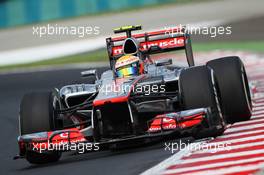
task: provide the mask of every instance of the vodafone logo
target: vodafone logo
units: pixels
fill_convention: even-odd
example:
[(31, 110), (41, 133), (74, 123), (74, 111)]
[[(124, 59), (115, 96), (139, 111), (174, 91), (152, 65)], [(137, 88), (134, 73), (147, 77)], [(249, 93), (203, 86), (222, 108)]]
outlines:
[(68, 132), (64, 132), (66, 133), (61, 133), (60, 136), (62, 138), (68, 138), (69, 135)]
[(122, 46), (116, 46), (115, 48), (114, 46), (112, 50), (113, 54), (114, 55), (122, 54)]
[(163, 118), (163, 122), (167, 122), (165, 123), (169, 122), (168, 123), (172, 121), (174, 121), (174, 119), (167, 118)]

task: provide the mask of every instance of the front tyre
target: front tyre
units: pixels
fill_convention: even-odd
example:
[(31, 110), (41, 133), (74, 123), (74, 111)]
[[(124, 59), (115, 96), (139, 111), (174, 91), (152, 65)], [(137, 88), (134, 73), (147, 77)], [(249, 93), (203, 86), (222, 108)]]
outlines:
[(228, 124), (229, 123), (233, 123), (241, 121), (245, 121), (250, 119), (252, 114), (252, 106), (250, 93), (247, 76), (243, 63), (239, 57), (233, 56), (225, 57), (209, 61), (207, 64), (207, 66), (213, 69), (218, 80), (221, 97), (221, 101), (223, 108), (223, 114)]
[[(20, 105), (20, 131), (21, 135), (29, 134), (34, 133), (46, 131), (51, 131), (56, 129), (55, 115), (55, 108), (59, 106), (57, 97), (50, 92), (37, 92), (35, 93), (29, 93), (24, 96)], [(61, 157), (61, 153), (56, 152), (46, 153), (40, 153), (28, 150), (26, 153), (26, 158), (30, 163), (35, 164), (40, 164), (58, 161)]]
[(224, 126), (223, 119), (221, 111), (221, 107), (219, 103), (218, 89), (217, 84), (213, 70), (208, 68), (205, 66), (196, 66), (198, 67), (193, 67), (183, 70), (180, 75), (179, 82), (180, 95), (181, 95), (183, 110), (186, 110), (198, 108), (206, 108), (210, 107), (212, 115), (208, 116), (209, 129), (203, 128), (194, 133), (194, 137), (199, 138), (211, 137), (215, 137), (222, 134), (224, 130)]

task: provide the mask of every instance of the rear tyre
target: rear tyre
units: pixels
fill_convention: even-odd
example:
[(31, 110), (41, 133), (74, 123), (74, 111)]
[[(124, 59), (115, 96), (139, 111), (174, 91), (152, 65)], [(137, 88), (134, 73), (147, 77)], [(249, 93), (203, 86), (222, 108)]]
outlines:
[(221, 111), (221, 107), (219, 103), (219, 99), (217, 89), (217, 82), (216, 82), (213, 70), (208, 68), (205, 66), (196, 66), (198, 67), (193, 67), (183, 70), (180, 75), (179, 83), (179, 87), (183, 106), (184, 110), (199, 108), (206, 108), (210, 107), (212, 115), (209, 116), (208, 121), (209, 125), (208, 128), (202, 128), (194, 133), (195, 138), (215, 137), (222, 134), (224, 130), (223, 119)]
[(228, 124), (229, 123), (233, 123), (241, 121), (249, 120), (252, 114), (252, 106), (250, 93), (247, 76), (244, 66), (240, 58), (235, 56), (226, 57), (213, 60), (208, 62), (207, 66), (213, 69), (218, 80), (221, 97), (221, 101), (223, 108), (223, 114)]
[[(50, 131), (55, 129), (55, 108), (58, 107), (58, 99), (50, 92), (38, 92), (36, 93), (29, 93), (24, 96), (20, 105), (20, 129), (21, 135), (29, 134), (33, 133), (46, 131)], [(32, 151), (27, 151), (25, 156), (28, 161), (33, 164), (40, 164), (58, 161), (62, 154), (57, 152), (45, 153), (40, 153)]]

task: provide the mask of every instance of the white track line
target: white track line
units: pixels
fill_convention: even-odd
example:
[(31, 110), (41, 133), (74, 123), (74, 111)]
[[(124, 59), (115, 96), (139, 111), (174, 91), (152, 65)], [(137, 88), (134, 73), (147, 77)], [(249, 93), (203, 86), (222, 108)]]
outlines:
[[(197, 172), (191, 173), (181, 174), (184, 175), (217, 175), (228, 174), (241, 172), (243, 171), (256, 170), (260, 168), (260, 165), (248, 165), (246, 166), (236, 166), (229, 168), (223, 168), (214, 170), (204, 171)], [(169, 174), (167, 173), (166, 172), (165, 170), (165, 173), (166, 174)], [(262, 165), (261, 165), (262, 167), (264, 166)]]
[(258, 107), (254, 107), (254, 110), (252, 111), (264, 110), (264, 106), (260, 106)]
[(168, 174), (179, 173), (183, 173), (187, 171), (191, 171), (204, 169), (211, 168), (217, 168), (223, 166), (235, 165), (245, 163), (249, 163), (257, 161), (261, 161), (264, 160), (264, 157), (257, 157), (259, 158), (254, 158), (242, 160), (231, 161), (225, 162), (216, 163), (203, 165), (195, 166), (191, 167), (181, 168), (166, 170), (165, 173)]
[[(219, 159), (229, 158), (241, 156), (247, 156), (257, 154), (264, 153), (264, 149), (259, 149), (257, 150), (253, 150), (241, 152), (231, 153), (217, 155), (213, 155), (202, 157), (195, 158), (191, 157), (187, 159), (182, 160), (179, 164), (193, 163), (196, 162), (203, 161), (207, 161)], [(192, 155), (194, 155), (193, 153)]]
[(253, 104), (253, 108), (260, 107), (264, 107), (264, 103), (256, 103), (258, 104)]
[[(260, 97), (259, 100), (252, 100), (252, 104), (253, 106), (258, 105), (263, 105), (264, 100), (263, 97)], [(253, 96), (256, 96), (256, 94), (253, 94)], [(262, 93), (261, 93), (262, 95), (264, 94)]]
[[(215, 147), (211, 147), (211, 148), (207, 145), (209, 149), (205, 149), (197, 151), (195, 151), (195, 154), (206, 153), (211, 153), (213, 154), (215, 152), (216, 153), (220, 151), (227, 151), (228, 154), (228, 151), (232, 151), (232, 150), (244, 148), (256, 146), (261, 146), (262, 144), (264, 149), (264, 139), (263, 141), (251, 143), (247, 143), (231, 146), (233, 145), (229, 145), (223, 148), (218, 148), (218, 149)], [(213, 150), (214, 152), (212, 152)]]
[(240, 142), (248, 141), (258, 139), (264, 139), (264, 135), (259, 135), (255, 136), (247, 136), (235, 139), (231, 139), (229, 140), (227, 139), (223, 141), (218, 141), (217, 139), (212, 141), (213, 142), (208, 143), (209, 146), (215, 145), (217, 143), (226, 144), (230, 144)]
[(261, 114), (264, 114), (264, 111), (253, 111), (252, 113), (252, 117), (253, 116)]
[(240, 122), (236, 123), (233, 125), (231, 126), (237, 126), (241, 125), (254, 123), (263, 121), (264, 124), (264, 118), (257, 119), (256, 117), (256, 119), (247, 121), (245, 122)]
[[(173, 164), (180, 164), (191, 163), (201, 161), (213, 160), (215, 159), (228, 158), (238, 156), (249, 155), (259, 153), (264, 153), (264, 149), (255, 150), (236, 153), (231, 153), (222, 155), (213, 155), (200, 158), (194, 158), (182, 160), (180, 159), (185, 155), (191, 154), (189, 149), (184, 149), (186, 150), (181, 150), (180, 152), (175, 154), (169, 158), (160, 163), (152, 168), (142, 173), (141, 175), (153, 175), (160, 174), (173, 162)], [(204, 143), (203, 142), (199, 143), (194, 143), (197, 144), (196, 147), (199, 144)], [(254, 139), (254, 137), (251, 137), (251, 139)], [(264, 138), (264, 136), (261, 137)], [(195, 147), (195, 145), (192, 146)]]
[(264, 129), (260, 129), (262, 130), (257, 130), (244, 132), (231, 134), (227, 135), (224, 135), (227, 133), (223, 133), (225, 134), (216, 138), (218, 139), (219, 138), (228, 138), (233, 137), (246, 135), (251, 134), (264, 133)]
[(263, 124), (259, 124), (246, 126), (241, 127), (233, 128), (232, 127), (226, 130), (228, 131), (224, 132), (227, 133), (241, 131), (248, 129), (251, 129), (260, 127), (264, 127), (264, 122)]
[[(173, 162), (173, 163), (177, 164), (177, 163), (182, 161), (181, 158), (185, 155), (189, 154), (190, 150), (186, 149), (182, 150), (181, 150), (177, 153), (176, 153), (170, 157), (166, 159), (158, 164), (142, 173), (140, 174), (143, 175), (158, 175), (162, 173), (168, 166), (169, 165)], [(204, 142), (199, 142), (201, 143), (191, 143), (194, 145), (198, 145)]]
[(263, 112), (255, 115), (252, 115), (251, 119), (252, 117), (252, 119), (263, 118), (264, 116), (264, 110)]

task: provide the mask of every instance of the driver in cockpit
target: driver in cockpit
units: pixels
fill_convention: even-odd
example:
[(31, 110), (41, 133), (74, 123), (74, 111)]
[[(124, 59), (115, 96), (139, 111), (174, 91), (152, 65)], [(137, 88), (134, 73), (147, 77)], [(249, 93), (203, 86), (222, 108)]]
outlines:
[(144, 73), (144, 65), (143, 61), (139, 56), (140, 54), (138, 49), (139, 45), (135, 39), (133, 38), (127, 38), (124, 42), (123, 47), (123, 51), (124, 55), (117, 59), (115, 66), (116, 77), (121, 78), (123, 77), (136, 76)]

